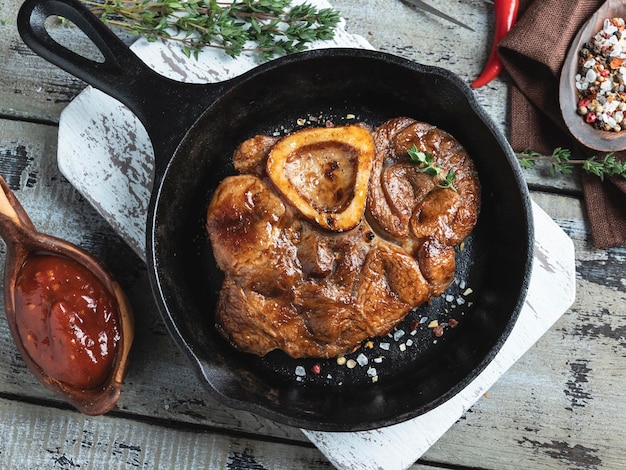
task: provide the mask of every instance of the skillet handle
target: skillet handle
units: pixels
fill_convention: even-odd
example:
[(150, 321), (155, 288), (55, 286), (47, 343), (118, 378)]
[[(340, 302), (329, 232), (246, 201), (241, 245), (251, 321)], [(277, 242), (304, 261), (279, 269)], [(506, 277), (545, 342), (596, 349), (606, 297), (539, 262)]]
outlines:
[[(212, 84), (201, 85), (184, 83), (169, 79), (152, 70), (128, 48), (124, 42), (120, 39), (83, 4), (77, 0), (26, 0), (19, 11), (17, 21), (18, 30), (25, 44), (46, 60), (125, 104), (143, 123), (152, 141), (156, 159), (155, 176), (159, 176), (159, 169), (164, 167), (187, 130), (203, 110), (216, 99), (220, 86)], [(46, 30), (45, 21), (51, 16), (61, 16), (75, 24), (92, 42), (102, 54), (104, 61), (100, 62), (86, 58), (67, 48), (53, 39)], [(181, 109), (181, 104), (185, 105), (185, 113), (179, 113), (172, 119), (173, 112)]]
[[(23, 40), (32, 50), (45, 59), (95, 87), (105, 87), (122, 79), (124, 70), (129, 70), (133, 71), (141, 67), (136, 58), (124, 43), (100, 21), (79, 1), (57, 0), (27, 0), (20, 9), (17, 20), (18, 30)], [(48, 33), (45, 26), (46, 19), (55, 15), (68, 19), (83, 31), (104, 56), (104, 62), (99, 62), (83, 57), (55, 41)]]

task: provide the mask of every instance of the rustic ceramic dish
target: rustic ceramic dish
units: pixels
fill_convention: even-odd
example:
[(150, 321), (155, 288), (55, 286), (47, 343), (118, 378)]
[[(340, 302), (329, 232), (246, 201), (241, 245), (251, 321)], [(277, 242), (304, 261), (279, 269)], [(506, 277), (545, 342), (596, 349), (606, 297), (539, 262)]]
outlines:
[(560, 79), (559, 90), (559, 100), (563, 119), (571, 134), (583, 145), (588, 148), (604, 152), (620, 151), (626, 149), (626, 129), (619, 132), (612, 132), (599, 130), (587, 123), (577, 112), (577, 91), (575, 85), (575, 77), (578, 72), (579, 64), (579, 54), (584, 44), (588, 42), (597, 32), (601, 30), (605, 19), (617, 17), (626, 18), (626, 3), (620, 0), (607, 0), (583, 26), (572, 42), (565, 59)]
[[(66, 241), (37, 231), (23, 208), (3, 178), (0, 176), (0, 234), (7, 245), (7, 253), (4, 269), (4, 292), (5, 310), (9, 326), (17, 347), (28, 368), (42, 384), (84, 413), (91, 415), (99, 415), (110, 411), (116, 404), (120, 396), (122, 383), (127, 368), (129, 355), (134, 333), (132, 312), (126, 296), (119, 285), (98, 261), (77, 246)], [(100, 280), (111, 295), (115, 297), (118, 309), (118, 327), (120, 335), (116, 357), (104, 383), (89, 389), (73, 387), (50, 376), (33, 360), (24, 346), (17, 325), (15, 302), (15, 291), (17, 278), (25, 261), (31, 254), (50, 254), (68, 258), (83, 266)]]
[[(144, 124), (155, 150), (155, 179), (147, 222), (147, 262), (154, 298), (170, 333), (190, 360), (210, 394), (224, 405), (247, 410), (292, 426), (325, 431), (355, 431), (391, 425), (418, 416), (448, 400), (466, 387), (494, 358), (514, 326), (527, 292), (533, 255), (533, 227), (530, 198), (516, 158), (504, 136), (477, 103), (472, 91), (453, 73), (379, 52), (353, 49), (327, 49), (286, 56), (264, 64), (234, 79), (215, 84), (193, 85), (166, 79), (149, 68), (77, 0), (26, 0), (17, 18), (21, 37), (38, 54), (126, 104)], [(296, 361), (279, 352), (260, 357), (239, 353), (223, 340), (214, 328), (214, 309), (223, 278), (215, 264), (205, 228), (206, 209), (216, 187), (224, 177), (234, 173), (232, 153), (241, 142), (253, 135), (295, 129), (297, 121), (312, 115), (339, 125), (353, 118), (374, 126), (396, 116), (408, 116), (437, 125), (459, 140), (474, 159), (482, 184), (482, 211), (476, 228), (457, 255), (457, 277), (475, 293), (463, 310), (459, 326), (437, 339), (426, 327), (410, 337), (411, 325), (417, 318), (437, 318), (445, 310), (446, 295), (412, 313), (400, 328), (412, 344), (403, 351), (398, 342), (386, 349), (383, 343), (396, 341), (392, 338), (376, 339), (374, 348), (360, 352), (385, 356), (385, 362), (377, 366), (378, 382), (373, 384), (366, 367), (347, 368), (334, 361)], [(104, 55), (104, 62), (97, 63), (82, 57), (55, 42), (45, 30), (45, 19), (52, 15), (64, 16), (83, 30)], [(449, 294), (462, 295), (460, 284)], [(312, 370), (319, 366), (320, 374), (298, 372)]]

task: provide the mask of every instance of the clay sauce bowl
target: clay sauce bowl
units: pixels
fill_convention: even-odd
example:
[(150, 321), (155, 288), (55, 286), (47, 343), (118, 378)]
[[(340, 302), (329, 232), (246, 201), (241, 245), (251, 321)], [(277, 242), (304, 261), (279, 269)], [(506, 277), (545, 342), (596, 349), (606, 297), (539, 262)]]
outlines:
[[(7, 249), (4, 270), (4, 289), (5, 311), (10, 330), (20, 354), (30, 371), (43, 385), (82, 412), (89, 415), (99, 415), (110, 411), (116, 404), (120, 395), (134, 333), (133, 318), (130, 305), (120, 286), (97, 260), (79, 247), (65, 240), (37, 231), (28, 215), (4, 179), (0, 176), (0, 236), (4, 239)], [(18, 327), (18, 311), (15, 300), (16, 284), (25, 261), (32, 255), (40, 254), (64, 257), (87, 269), (100, 281), (111, 296), (116, 300), (118, 317), (117, 322), (120, 338), (117, 344), (118, 348), (112, 366), (103, 383), (92, 388), (76, 387), (58, 380), (47, 373), (30, 355), (24, 345)]]

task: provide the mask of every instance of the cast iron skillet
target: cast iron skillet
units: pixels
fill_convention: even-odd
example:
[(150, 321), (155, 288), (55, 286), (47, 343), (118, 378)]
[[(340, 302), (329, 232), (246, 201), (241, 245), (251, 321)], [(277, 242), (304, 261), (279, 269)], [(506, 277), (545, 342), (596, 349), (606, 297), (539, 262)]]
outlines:
[[(192, 85), (171, 81), (150, 70), (115, 35), (76, 0), (27, 0), (18, 15), (18, 28), (25, 43), (44, 58), (126, 104), (143, 122), (153, 143), (156, 161), (154, 184), (147, 222), (147, 261), (155, 301), (173, 337), (188, 356), (212, 396), (223, 404), (252, 412), (289, 425), (323, 431), (356, 431), (391, 425), (419, 415), (445, 402), (467, 386), (492, 360), (511, 331), (525, 299), (531, 269), (533, 233), (529, 195), (513, 153), (506, 140), (477, 103), (468, 87), (450, 72), (374, 51), (346, 49), (321, 50), (288, 56), (266, 63), (235, 79), (216, 84)], [(411, 313), (394, 337), (380, 338), (348, 358), (357, 359), (362, 352), (369, 364), (351, 369), (334, 361), (293, 360), (278, 351), (261, 358), (236, 352), (213, 330), (213, 312), (222, 278), (214, 263), (204, 227), (205, 210), (218, 181), (233, 172), (231, 155), (238, 144), (252, 135), (296, 128), (296, 120), (313, 115), (342, 125), (350, 115), (375, 126), (395, 116), (408, 116), (434, 124), (456, 136), (476, 162), (483, 189), (483, 205), (477, 228), (457, 253), (459, 285), (451, 287), (452, 303), (446, 295)], [(84, 58), (58, 44), (46, 32), (44, 22), (51, 15), (65, 16), (85, 32), (105, 57), (101, 63)], [(410, 333), (421, 319), (442, 319), (457, 318), (460, 324), (437, 339), (425, 325)], [(310, 372), (313, 365), (319, 365), (320, 374)], [(460, 297), (466, 303), (452, 307)], [(474, 293), (462, 296), (468, 286)]]

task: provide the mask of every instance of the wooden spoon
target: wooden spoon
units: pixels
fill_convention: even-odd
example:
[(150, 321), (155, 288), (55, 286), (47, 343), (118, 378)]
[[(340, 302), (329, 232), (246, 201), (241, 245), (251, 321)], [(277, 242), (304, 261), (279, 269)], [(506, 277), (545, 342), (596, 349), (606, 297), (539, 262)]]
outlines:
[(575, 85), (575, 77), (578, 72), (579, 53), (582, 48), (597, 32), (601, 30), (605, 19), (618, 17), (626, 18), (626, 2), (619, 0), (607, 0), (590, 18), (583, 26), (574, 39), (566, 56), (560, 79), (559, 94), (560, 107), (564, 121), (570, 132), (580, 143), (589, 148), (604, 152), (620, 151), (626, 149), (626, 129), (619, 132), (602, 131), (585, 122), (583, 117), (577, 114), (577, 93)]
[[(28, 368), (42, 384), (86, 414), (97, 415), (105, 413), (115, 406), (119, 398), (134, 333), (132, 313), (128, 300), (118, 284), (99, 262), (77, 246), (61, 239), (38, 232), (25, 211), (3, 178), (0, 177), (0, 234), (8, 247), (4, 271), (4, 288), (5, 310), (10, 329), (18, 349)], [(99, 365), (97, 360), (84, 369), (95, 370), (104, 362), (108, 368), (101, 371), (102, 380), (88, 386), (79, 385), (73, 380), (84, 372), (76, 367), (82, 362), (70, 360), (84, 353), (84, 346), (70, 333), (77, 325), (63, 324), (64, 319), (79, 318), (82, 334), (95, 324), (95, 309), (93, 316), (71, 312), (56, 313), (72, 303), (66, 298), (55, 298), (56, 304), (46, 309), (43, 303), (37, 310), (32, 302), (25, 309), (20, 281), (24, 279), (27, 263), (43, 259), (76, 268), (84, 283), (89, 282), (106, 294), (100, 299), (106, 299), (115, 317), (110, 336), (115, 336), (114, 351), (108, 351)], [(50, 337), (34, 339), (39, 341), (35, 349), (27, 347), (24, 343), (36, 335), (25, 333), (24, 320), (36, 325), (43, 321)], [(43, 358), (39, 364), (31, 353), (49, 346), (45, 362)], [(50, 371), (64, 366), (58, 364), (68, 364), (63, 375), (71, 380), (60, 380), (59, 375)], [(70, 352), (62, 357), (54, 357), (55, 353), (68, 351), (68, 346)], [(71, 286), (65, 277), (59, 284)], [(82, 289), (74, 298), (86, 295)], [(53, 350), (52, 343), (59, 346)]]

